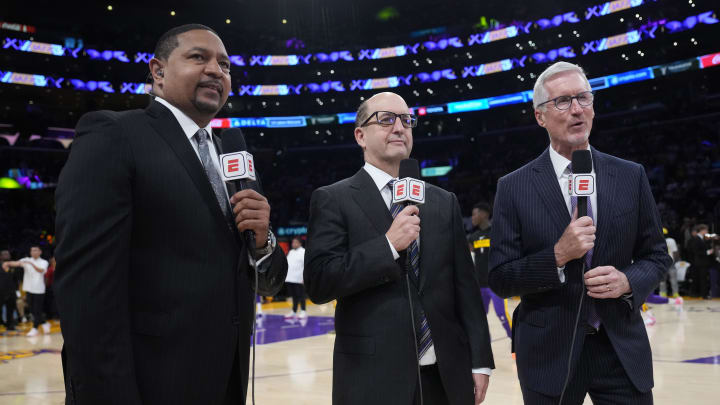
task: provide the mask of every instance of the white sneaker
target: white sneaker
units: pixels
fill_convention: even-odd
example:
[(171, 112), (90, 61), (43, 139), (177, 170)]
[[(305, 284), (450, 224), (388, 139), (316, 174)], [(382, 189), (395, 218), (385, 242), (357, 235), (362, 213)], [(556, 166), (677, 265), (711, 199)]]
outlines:
[(45, 334), (49, 334), (51, 329), (51, 326), (49, 322), (44, 322), (46, 323), (42, 324), (43, 333)]
[(308, 317), (307, 313), (305, 312), (307, 311), (301, 310), (298, 315), (300, 319), (304, 319)]
[(296, 317), (296, 313), (292, 311), (290, 311), (284, 315), (284, 319), (291, 319)]
[(39, 333), (37, 329), (36, 328), (32, 328), (26, 335), (28, 337), (33, 337), (38, 335)]
[(683, 298), (678, 296), (679, 297), (675, 298), (675, 304), (678, 305), (682, 305), (684, 301)]

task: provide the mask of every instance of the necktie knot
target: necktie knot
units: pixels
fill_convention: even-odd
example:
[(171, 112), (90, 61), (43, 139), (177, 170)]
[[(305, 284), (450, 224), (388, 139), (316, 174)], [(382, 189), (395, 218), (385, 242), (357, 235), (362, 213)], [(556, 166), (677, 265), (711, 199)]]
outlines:
[(199, 145), (203, 145), (206, 141), (208, 136), (207, 131), (201, 128), (196, 132), (195, 136)]

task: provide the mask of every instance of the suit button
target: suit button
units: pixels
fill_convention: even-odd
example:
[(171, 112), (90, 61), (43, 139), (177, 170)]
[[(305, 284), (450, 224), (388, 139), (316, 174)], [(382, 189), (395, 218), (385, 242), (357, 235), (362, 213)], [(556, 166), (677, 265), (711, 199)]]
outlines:
[(240, 325), (240, 317), (236, 315), (232, 317), (232, 324), (235, 325)]

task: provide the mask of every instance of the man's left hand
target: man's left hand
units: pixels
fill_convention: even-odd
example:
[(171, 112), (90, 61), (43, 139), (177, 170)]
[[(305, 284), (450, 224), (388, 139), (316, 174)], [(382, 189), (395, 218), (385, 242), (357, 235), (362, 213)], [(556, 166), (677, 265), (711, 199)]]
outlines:
[(474, 404), (477, 405), (481, 404), (484, 401), (489, 383), (489, 376), (485, 374), (479, 373), (473, 373), (472, 376), (473, 376), (474, 386), (475, 400)]
[(584, 282), (587, 287), (589, 296), (598, 299), (618, 298), (623, 295), (631, 293), (631, 287), (625, 274), (612, 266), (600, 266), (590, 270), (584, 274)]
[(247, 189), (236, 193), (232, 196), (230, 201), (233, 208), (237, 229), (241, 232), (248, 230), (254, 231), (255, 235), (256, 244), (255, 248), (261, 248), (265, 246), (267, 242), (270, 214), (270, 206), (266, 198), (257, 192), (251, 189)]

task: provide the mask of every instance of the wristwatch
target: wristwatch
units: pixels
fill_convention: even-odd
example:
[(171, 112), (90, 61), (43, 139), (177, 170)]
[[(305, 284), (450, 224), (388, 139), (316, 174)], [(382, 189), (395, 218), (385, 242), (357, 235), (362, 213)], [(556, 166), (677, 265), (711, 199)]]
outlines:
[(268, 228), (267, 240), (265, 246), (260, 248), (255, 249), (254, 253), (256, 257), (262, 257), (273, 252), (277, 244), (275, 236), (272, 231)]

